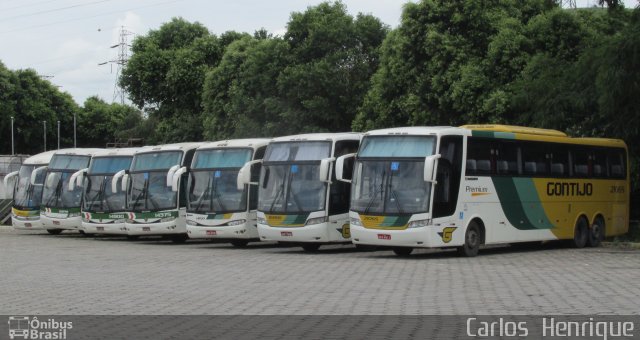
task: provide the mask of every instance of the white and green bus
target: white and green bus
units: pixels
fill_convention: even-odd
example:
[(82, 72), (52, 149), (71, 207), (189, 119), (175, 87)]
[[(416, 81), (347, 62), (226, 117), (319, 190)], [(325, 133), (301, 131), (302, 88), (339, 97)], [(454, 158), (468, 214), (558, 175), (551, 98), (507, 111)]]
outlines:
[(92, 155), (103, 149), (93, 149), (78, 148), (56, 151), (47, 168), (40, 168), (33, 171), (31, 178), (34, 185), (40, 171), (46, 171), (40, 211), (40, 218), (44, 229), (53, 234), (58, 234), (65, 230), (77, 230), (83, 234), (82, 226), (81, 211), (82, 189), (80, 185), (69, 185), (81, 179), (79, 170), (84, 169), (89, 165)]
[[(299, 135), (275, 138), (268, 145), (263, 159), (259, 185), (259, 193), (257, 219), (260, 240), (299, 243), (306, 251), (315, 251), (323, 244), (350, 242), (348, 215), (350, 186), (346, 183), (336, 181), (333, 163), (336, 157), (355, 152), (359, 146), (361, 133), (321, 133)], [(238, 185), (250, 184), (249, 170), (244, 168)]]
[[(240, 247), (246, 246), (249, 241), (259, 241), (256, 220), (256, 213), (258, 198), (258, 184), (237, 186), (238, 178), (241, 168), (248, 164), (254, 168), (254, 176), (259, 174), (260, 161), (263, 157), (267, 145), (270, 139), (237, 139), (214, 142), (205, 144), (196, 150), (189, 174), (187, 205), (187, 231), (190, 238), (201, 239), (214, 239), (227, 240), (235, 246)], [(252, 182), (258, 182), (254, 177)]]
[(597, 246), (604, 237), (623, 234), (628, 231), (629, 201), (629, 175), (626, 144), (621, 140), (589, 138), (572, 138), (559, 131), (500, 125), (472, 125), (460, 127), (413, 127), (378, 130), (366, 133), (357, 154), (342, 157), (336, 161), (339, 179), (348, 180), (350, 161), (354, 156), (350, 216), (353, 243), (392, 247), (397, 255), (406, 256), (415, 248), (457, 248), (462, 256), (476, 256), (480, 245), (567, 239), (577, 247)]
[(86, 234), (105, 234), (128, 235), (125, 228), (126, 210), (126, 191), (118, 189), (118, 181), (130, 167), (135, 152), (139, 150), (138, 148), (123, 148), (121, 149), (110, 149), (95, 153), (86, 172), (81, 213), (82, 217), (82, 228)]
[[(13, 200), (12, 211), (12, 225), (15, 230), (27, 230), (42, 229), (40, 218), (40, 206), (42, 194), (44, 176), (42, 170), (44, 170), (49, 163), (53, 155), (56, 151), (48, 151), (30, 157), (25, 159), (19, 170), (8, 174), (4, 179), (4, 185)], [(33, 180), (34, 185), (31, 182), (31, 176), (35, 169), (40, 169)]]
[(177, 143), (146, 148), (135, 153), (130, 170), (127, 171), (122, 180), (126, 183), (127, 197), (127, 216), (125, 223), (128, 237), (135, 238), (141, 236), (165, 236), (170, 238), (175, 242), (184, 242), (187, 238), (186, 222), (187, 188), (187, 174), (196, 149), (203, 143)]

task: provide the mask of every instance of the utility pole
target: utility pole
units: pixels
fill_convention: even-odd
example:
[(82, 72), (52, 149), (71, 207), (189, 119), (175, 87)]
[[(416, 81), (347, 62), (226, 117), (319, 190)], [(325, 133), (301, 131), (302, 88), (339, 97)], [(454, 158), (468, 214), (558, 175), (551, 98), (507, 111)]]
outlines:
[(60, 147), (60, 122), (58, 119), (57, 124), (57, 148), (59, 151)]
[(44, 150), (46, 153), (47, 149), (47, 145), (46, 130), (46, 121), (43, 120), (42, 123), (43, 123), (44, 139)]
[(104, 62), (97, 64), (100, 65), (111, 64), (113, 72), (113, 65), (116, 64), (116, 73), (113, 96), (112, 102), (115, 102), (119, 100), (123, 106), (125, 102), (125, 95), (124, 90), (119, 84), (119, 78), (124, 67), (127, 64), (129, 56), (129, 51), (128, 36), (134, 35), (134, 33), (125, 29), (125, 26), (121, 26), (118, 43), (109, 47), (113, 49), (117, 47), (118, 51), (116, 59)]
[(14, 144), (14, 118), (15, 117), (11, 116), (11, 150), (12, 156), (15, 155)]
[(75, 111), (73, 116), (74, 120), (73, 123), (74, 139), (74, 148), (78, 147), (77, 146), (76, 133), (76, 115)]

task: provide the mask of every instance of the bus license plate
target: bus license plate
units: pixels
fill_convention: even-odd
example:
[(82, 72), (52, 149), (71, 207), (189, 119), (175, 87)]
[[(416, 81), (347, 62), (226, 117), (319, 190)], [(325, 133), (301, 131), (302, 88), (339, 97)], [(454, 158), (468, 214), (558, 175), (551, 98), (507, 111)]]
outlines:
[(100, 231), (104, 231), (104, 227), (99, 226), (95, 228), (97, 229), (95, 230)]
[(25, 227), (27, 228), (31, 228), (32, 226), (32, 224), (30, 223), (25, 223)]
[(53, 224), (56, 225), (60, 225), (60, 221), (55, 221), (54, 219)]
[(292, 232), (288, 231), (282, 231), (281, 234), (281, 236), (293, 236)]
[(207, 230), (206, 233), (206, 235), (210, 235), (214, 236), (217, 235), (217, 231), (215, 230)]
[(142, 231), (150, 231), (150, 227), (142, 227)]
[(391, 235), (389, 234), (378, 234), (378, 239), (386, 240), (390, 240), (391, 239)]

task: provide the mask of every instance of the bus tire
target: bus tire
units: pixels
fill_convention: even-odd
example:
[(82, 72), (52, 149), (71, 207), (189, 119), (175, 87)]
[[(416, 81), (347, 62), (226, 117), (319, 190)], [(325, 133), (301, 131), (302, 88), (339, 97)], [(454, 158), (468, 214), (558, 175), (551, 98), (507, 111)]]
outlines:
[(304, 243), (300, 246), (307, 252), (316, 252), (319, 250), (320, 246), (320, 244), (318, 243)]
[(413, 250), (413, 248), (409, 247), (395, 247), (392, 249), (395, 254), (400, 257), (409, 257)]
[(240, 239), (241, 240), (232, 240), (230, 243), (235, 247), (239, 248), (243, 248), (247, 246), (249, 242), (248, 240), (244, 240)]
[(47, 229), (47, 232), (52, 235), (57, 235), (61, 233), (62, 231), (62, 229)]
[(583, 248), (587, 244), (589, 236), (589, 231), (587, 219), (581, 216), (576, 223), (572, 245), (575, 248)]
[(480, 243), (481, 243), (482, 235), (479, 227), (476, 221), (471, 221), (467, 228), (465, 235), (465, 242), (463, 246), (457, 248), (458, 254), (465, 257), (474, 257), (478, 255)]
[(598, 247), (604, 239), (605, 233), (605, 226), (603, 218), (599, 216), (594, 219), (594, 221), (589, 231), (589, 235), (587, 245), (590, 247)]

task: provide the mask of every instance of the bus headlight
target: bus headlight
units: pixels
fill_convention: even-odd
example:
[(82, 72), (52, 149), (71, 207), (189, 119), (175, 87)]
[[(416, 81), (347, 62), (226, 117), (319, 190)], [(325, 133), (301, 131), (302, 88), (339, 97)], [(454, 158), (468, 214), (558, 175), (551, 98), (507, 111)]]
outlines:
[(224, 224), (224, 225), (229, 226), (235, 226), (240, 225), (246, 223), (246, 220), (244, 219), (240, 219), (242, 220), (238, 220), (230, 221)]
[(431, 220), (430, 219), (426, 219), (424, 220), (419, 220), (413, 221), (408, 224), (408, 228), (414, 228), (423, 227), (427, 226), (431, 224)]
[(259, 224), (268, 225), (267, 220), (265, 218), (261, 217), (257, 217), (257, 223)]
[(354, 217), (350, 218), (350, 224), (356, 226), (362, 226), (362, 223), (360, 219), (356, 218), (352, 218)]
[(306, 221), (305, 225), (311, 225), (323, 223), (328, 222), (328, 218), (327, 216), (323, 216), (323, 217), (312, 218)]

